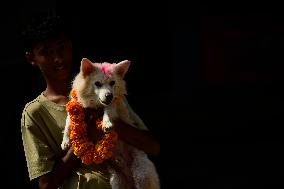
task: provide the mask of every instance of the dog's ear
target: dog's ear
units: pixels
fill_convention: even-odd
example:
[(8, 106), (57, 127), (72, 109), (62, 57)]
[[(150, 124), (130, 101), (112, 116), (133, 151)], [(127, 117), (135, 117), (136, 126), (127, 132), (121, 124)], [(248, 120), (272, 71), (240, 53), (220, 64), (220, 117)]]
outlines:
[(91, 61), (89, 59), (85, 58), (83, 58), (81, 62), (80, 72), (84, 75), (82, 76), (85, 77), (89, 75), (94, 69), (94, 66), (93, 66)]
[(128, 69), (130, 65), (130, 61), (129, 60), (126, 60), (122, 61), (118, 63), (115, 65), (115, 69), (114, 69), (116, 73), (122, 77), (123, 78), (128, 70)]

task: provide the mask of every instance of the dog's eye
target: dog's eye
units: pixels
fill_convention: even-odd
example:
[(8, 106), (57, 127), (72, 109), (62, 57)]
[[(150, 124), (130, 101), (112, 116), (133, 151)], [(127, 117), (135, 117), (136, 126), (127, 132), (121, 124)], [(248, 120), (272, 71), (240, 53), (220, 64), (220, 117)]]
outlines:
[(113, 86), (115, 83), (115, 81), (112, 81), (108, 84), (111, 86)]
[(97, 81), (96, 83), (95, 81), (95, 85), (99, 88), (102, 86), (102, 83)]

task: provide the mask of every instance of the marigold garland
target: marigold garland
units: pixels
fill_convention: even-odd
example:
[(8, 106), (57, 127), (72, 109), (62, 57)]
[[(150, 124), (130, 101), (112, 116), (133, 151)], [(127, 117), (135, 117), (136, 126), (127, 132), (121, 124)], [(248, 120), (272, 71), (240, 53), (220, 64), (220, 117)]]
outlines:
[[(95, 145), (87, 136), (87, 125), (85, 119), (84, 109), (81, 104), (77, 100), (77, 95), (75, 90), (72, 90), (70, 94), (72, 98), (66, 105), (66, 110), (69, 114), (71, 120), (69, 130), (70, 128), (69, 134), (70, 142), (76, 156), (80, 158), (83, 163), (88, 165), (94, 163), (99, 164), (112, 156), (112, 150), (116, 142), (118, 137), (117, 133), (113, 130), (107, 133), (104, 133), (103, 137)], [(102, 132), (102, 120), (97, 118), (96, 123), (96, 127)]]

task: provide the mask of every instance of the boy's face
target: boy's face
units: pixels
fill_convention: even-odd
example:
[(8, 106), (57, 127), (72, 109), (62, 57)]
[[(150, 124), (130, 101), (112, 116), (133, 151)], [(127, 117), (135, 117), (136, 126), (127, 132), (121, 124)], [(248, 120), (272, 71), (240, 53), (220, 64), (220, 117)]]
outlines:
[(60, 35), (54, 39), (49, 40), (45, 42), (35, 45), (33, 49), (30, 53), (27, 54), (27, 58), (30, 63), (35, 66), (38, 66), (45, 77), (46, 79), (51, 80), (62, 80), (69, 79), (70, 75), (71, 75), (72, 57), (72, 46), (71, 42), (69, 38), (62, 34)]

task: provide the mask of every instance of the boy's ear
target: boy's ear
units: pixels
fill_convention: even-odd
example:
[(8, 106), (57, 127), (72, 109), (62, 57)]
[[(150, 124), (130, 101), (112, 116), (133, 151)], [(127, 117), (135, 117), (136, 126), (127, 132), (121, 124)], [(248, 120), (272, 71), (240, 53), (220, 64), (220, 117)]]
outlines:
[(89, 59), (85, 58), (83, 58), (81, 62), (81, 66), (80, 69), (83, 75), (83, 77), (85, 77), (89, 75), (93, 70), (94, 72), (94, 66), (93, 66), (91, 61)]
[(34, 60), (34, 54), (30, 52), (26, 52), (25, 55), (26, 59), (32, 66), (36, 66), (36, 64)]

